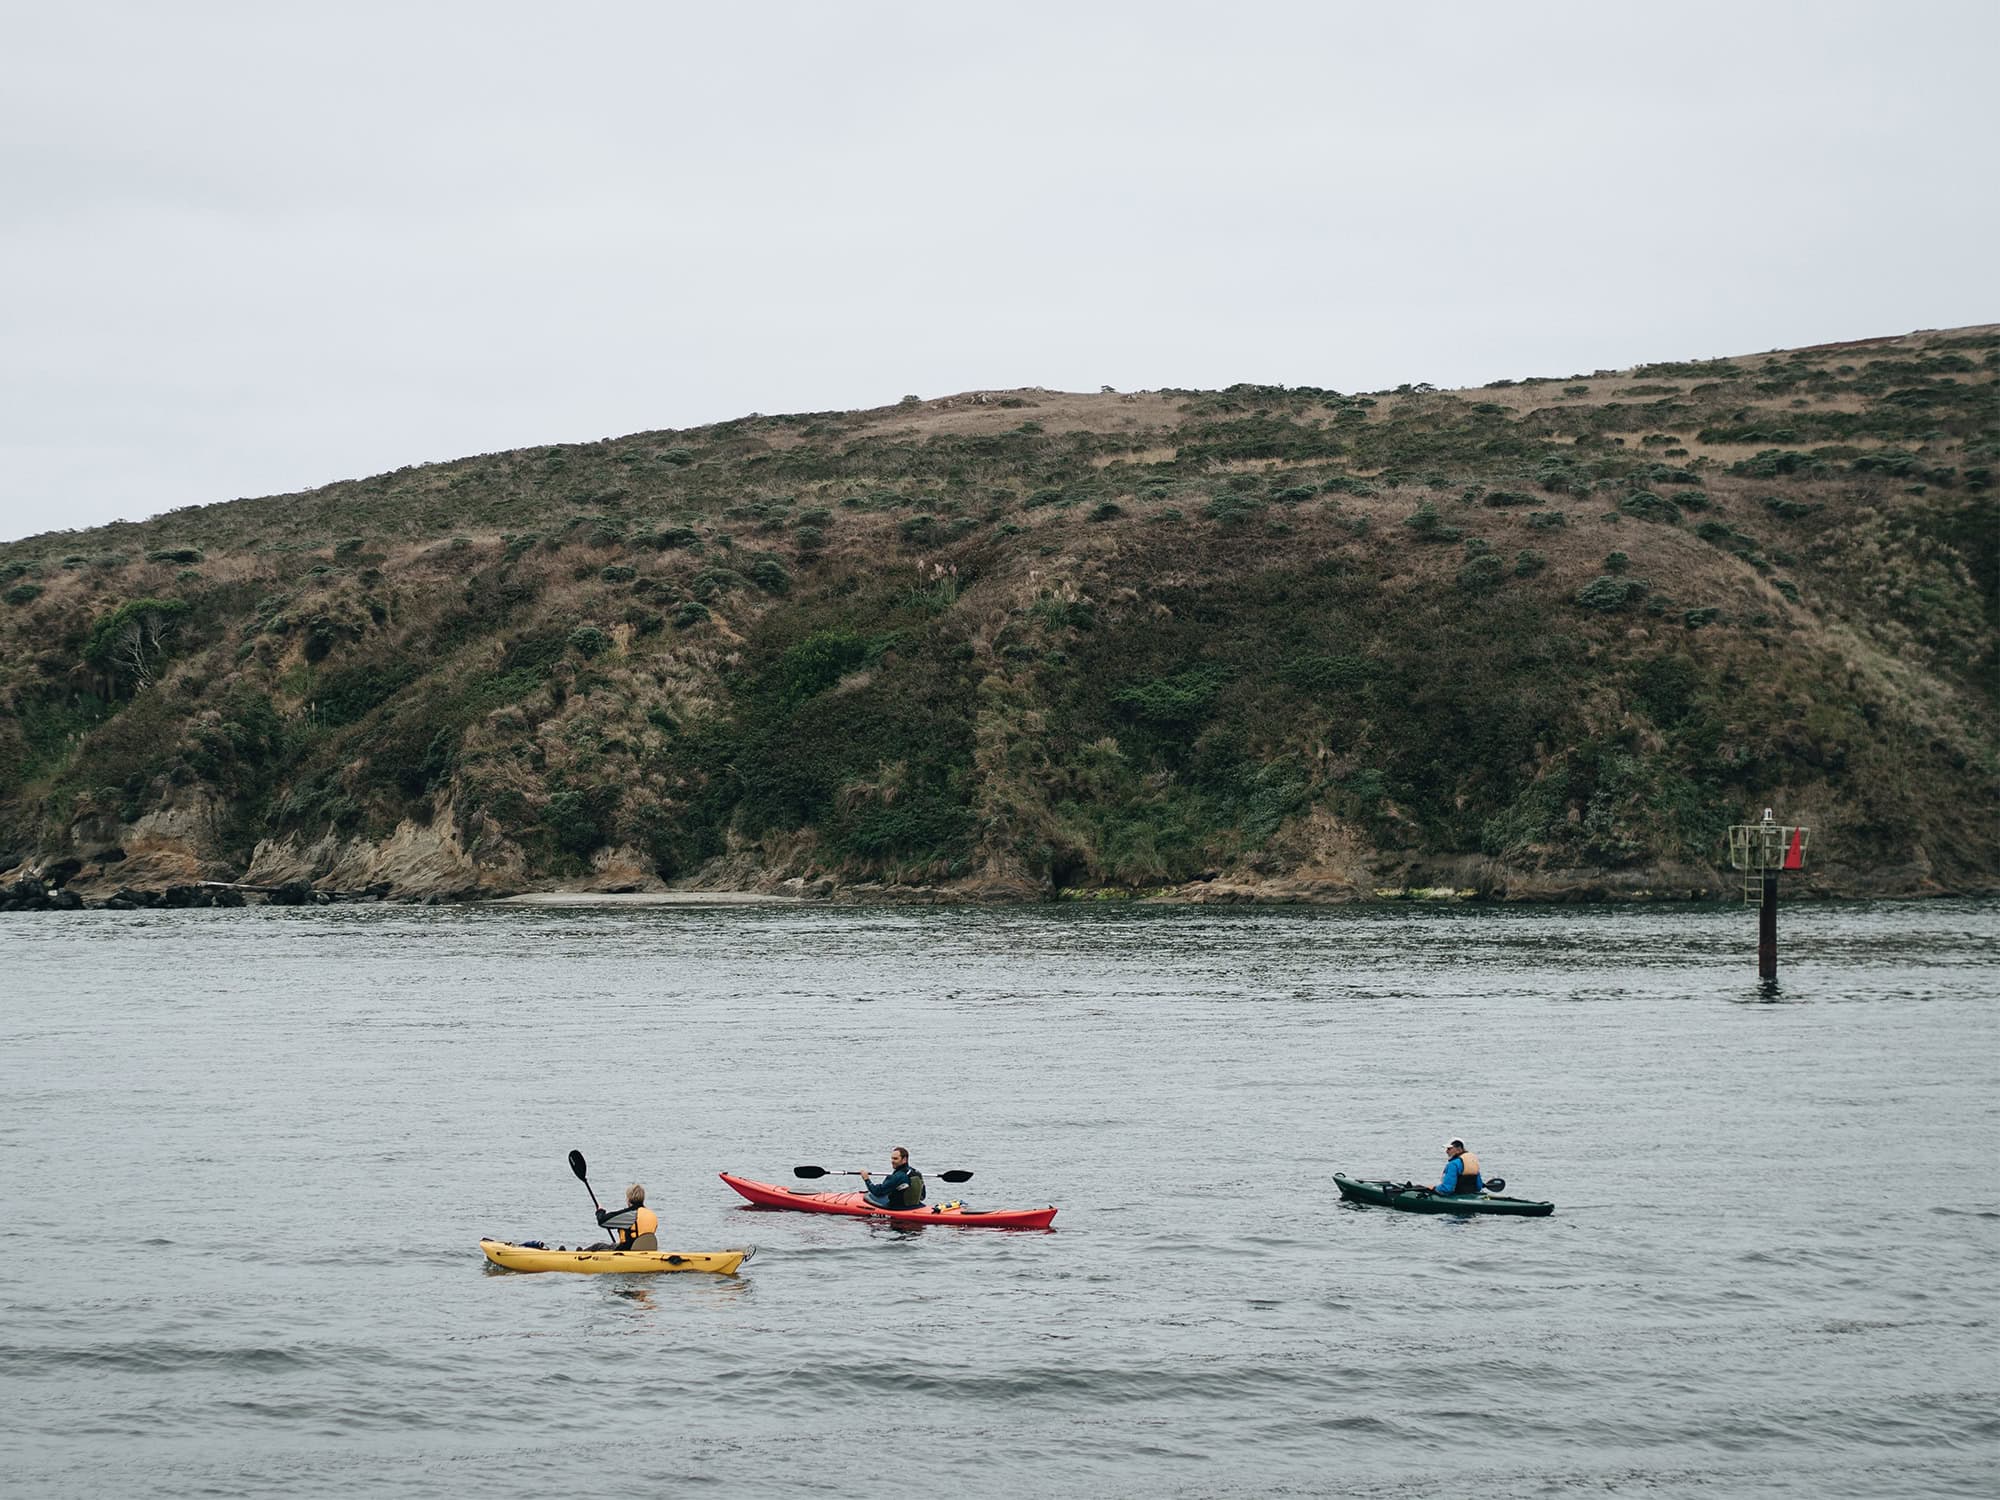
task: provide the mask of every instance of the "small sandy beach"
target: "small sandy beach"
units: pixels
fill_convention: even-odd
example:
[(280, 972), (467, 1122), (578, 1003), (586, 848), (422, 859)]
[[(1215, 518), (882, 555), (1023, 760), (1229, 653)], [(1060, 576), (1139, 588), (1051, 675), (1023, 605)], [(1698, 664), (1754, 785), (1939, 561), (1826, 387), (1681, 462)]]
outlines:
[(481, 904), (550, 907), (614, 906), (621, 907), (698, 907), (803, 904), (798, 898), (753, 892), (675, 891), (627, 893), (605, 893), (582, 891), (548, 891), (526, 893), (488, 901)]

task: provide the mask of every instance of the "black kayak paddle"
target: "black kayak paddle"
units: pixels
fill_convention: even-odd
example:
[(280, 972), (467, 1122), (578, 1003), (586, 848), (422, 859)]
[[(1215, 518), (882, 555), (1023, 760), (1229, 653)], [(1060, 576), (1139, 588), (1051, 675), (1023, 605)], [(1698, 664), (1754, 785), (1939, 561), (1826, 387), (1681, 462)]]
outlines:
[[(1427, 1185), (1406, 1182), (1394, 1190), (1405, 1191), (1434, 1196), (1450, 1196), (1439, 1193), (1437, 1189)], [(1504, 1178), (1495, 1177), (1483, 1180), (1481, 1193), (1499, 1193), (1507, 1186)]]
[[(818, 1166), (797, 1166), (792, 1169), (796, 1177), (811, 1180), (830, 1175), (852, 1175), (867, 1176), (875, 1174), (859, 1169), (828, 1169)], [(974, 1174), (970, 1171), (954, 1169), (937, 1174), (940, 1181), (956, 1184), (970, 1181)]]
[(568, 1163), (575, 1176), (583, 1181), (601, 1220), (603, 1211), (587, 1178), (587, 1166), (586, 1159), (580, 1151), (572, 1149), (568, 1155)]

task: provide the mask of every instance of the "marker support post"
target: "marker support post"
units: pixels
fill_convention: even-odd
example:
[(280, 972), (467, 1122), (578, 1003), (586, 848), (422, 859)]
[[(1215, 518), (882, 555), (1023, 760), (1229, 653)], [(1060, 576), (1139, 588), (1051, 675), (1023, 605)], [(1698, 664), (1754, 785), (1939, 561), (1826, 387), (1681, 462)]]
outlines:
[(1770, 809), (1766, 809), (1760, 822), (1729, 827), (1730, 865), (1743, 874), (1743, 900), (1759, 902), (1758, 966), (1761, 980), (1774, 981), (1777, 976), (1777, 939), (1778, 877), (1782, 870), (1802, 870), (1810, 830), (1802, 826), (1777, 824)]

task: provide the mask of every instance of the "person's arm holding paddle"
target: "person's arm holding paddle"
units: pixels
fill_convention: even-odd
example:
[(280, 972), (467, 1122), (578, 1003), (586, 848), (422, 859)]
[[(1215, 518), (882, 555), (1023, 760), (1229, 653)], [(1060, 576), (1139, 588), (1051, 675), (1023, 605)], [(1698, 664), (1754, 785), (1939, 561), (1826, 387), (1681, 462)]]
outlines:
[(922, 1178), (910, 1168), (908, 1149), (898, 1146), (891, 1153), (891, 1172), (878, 1183), (870, 1176), (863, 1174), (863, 1188), (871, 1204), (883, 1208), (913, 1208), (921, 1205), (923, 1194)]
[(656, 1214), (645, 1206), (645, 1190), (643, 1185), (635, 1184), (628, 1188), (626, 1208), (610, 1213), (600, 1208), (597, 1213), (598, 1224), (616, 1237), (611, 1248), (623, 1250), (652, 1250), (658, 1248), (657, 1231), (659, 1222)]

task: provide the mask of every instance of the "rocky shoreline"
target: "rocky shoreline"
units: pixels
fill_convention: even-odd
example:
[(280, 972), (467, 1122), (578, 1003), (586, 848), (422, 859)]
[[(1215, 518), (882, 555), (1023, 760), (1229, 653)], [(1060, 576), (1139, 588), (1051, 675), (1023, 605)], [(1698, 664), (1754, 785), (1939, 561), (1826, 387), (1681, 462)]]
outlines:
[[(668, 888), (654, 880), (646, 888), (591, 886), (514, 890), (473, 886), (454, 890), (398, 888), (386, 882), (359, 889), (336, 889), (297, 879), (269, 886), (220, 881), (124, 886), (84, 894), (67, 885), (67, 871), (57, 868), (0, 882), (0, 911), (171, 910), (348, 904), (456, 905), (471, 904), (545, 908), (614, 907), (717, 907), (763, 905), (965, 905), (1124, 904), (1172, 905), (1539, 904), (1697, 903), (1739, 899), (1740, 890), (1727, 874), (1683, 869), (1546, 873), (1506, 883), (1463, 884), (1446, 882), (1364, 886), (1320, 878), (1276, 876), (1246, 880), (1220, 876), (1150, 890), (1113, 887), (1038, 889), (1019, 882), (967, 881), (946, 885), (848, 884), (794, 877), (755, 889)], [(2000, 896), (2000, 882), (1953, 888), (1902, 870), (1894, 880), (1854, 881), (1850, 872), (1833, 871), (1788, 880), (1787, 899), (1832, 901)]]

